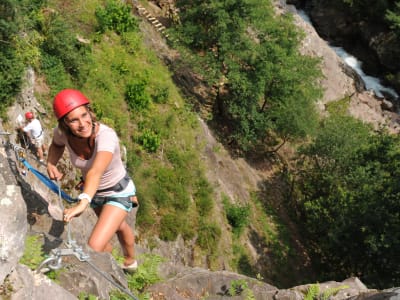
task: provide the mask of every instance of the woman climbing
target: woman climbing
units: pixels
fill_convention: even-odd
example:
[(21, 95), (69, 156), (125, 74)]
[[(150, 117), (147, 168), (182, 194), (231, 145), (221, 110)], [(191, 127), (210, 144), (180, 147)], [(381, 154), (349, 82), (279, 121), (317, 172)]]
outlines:
[(58, 122), (58, 127), (54, 129), (52, 141), (48, 151), (47, 166), (47, 171), (51, 179), (60, 180), (63, 175), (57, 168), (57, 164), (67, 147), (70, 159), (73, 166), (81, 170), (84, 183), (82, 192), (78, 197), (79, 201), (77, 205), (64, 210), (64, 221), (68, 222), (73, 218), (78, 216), (90, 205), (94, 210), (98, 219), (89, 238), (88, 244), (94, 250), (100, 252), (111, 252), (112, 248), (111, 242), (112, 236), (116, 233), (122, 248), (125, 261), (121, 267), (128, 272), (135, 271), (137, 267), (134, 248), (134, 234), (126, 219), (133, 206), (137, 206), (136, 191), (134, 183), (127, 173), (121, 158), (119, 140), (115, 131), (103, 124), (99, 123), (90, 107), (90, 102), (79, 90), (66, 89), (59, 92), (54, 98), (53, 109)]

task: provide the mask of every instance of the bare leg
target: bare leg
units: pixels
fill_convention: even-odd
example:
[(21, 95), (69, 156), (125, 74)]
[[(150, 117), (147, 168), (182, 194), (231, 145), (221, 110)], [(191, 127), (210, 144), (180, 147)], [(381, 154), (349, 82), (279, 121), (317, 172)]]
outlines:
[(116, 232), (120, 242), (125, 259), (125, 266), (134, 263), (134, 236), (132, 230), (125, 220), (127, 212), (117, 207), (110, 205), (104, 205), (103, 207), (95, 210), (95, 211), (99, 218), (93, 230), (88, 242), (89, 246), (94, 250), (100, 252), (111, 252), (112, 248), (110, 241)]
[(124, 263), (126, 266), (131, 265), (134, 261), (135, 254), (134, 247), (134, 235), (132, 230), (128, 223), (125, 220), (121, 225), (117, 232), (118, 239), (121, 245), (125, 260)]
[(39, 160), (43, 160), (44, 159), (42, 147), (37, 147), (37, 151)]
[(43, 143), (41, 149), (42, 147), (42, 151), (43, 155), (45, 154), (47, 150), (47, 146), (44, 144)]
[[(97, 250), (101, 252), (106, 252), (111, 253), (113, 248), (112, 244), (109, 241), (104, 248), (103, 250)], [(102, 211), (103, 206), (99, 207), (98, 207), (94, 209), (95, 213), (96, 213), (97, 217), (99, 217)], [(91, 237), (93, 234), (92, 232), (92, 234)], [(90, 246), (90, 241), (89, 244)], [(93, 248), (92, 245), (91, 247)]]

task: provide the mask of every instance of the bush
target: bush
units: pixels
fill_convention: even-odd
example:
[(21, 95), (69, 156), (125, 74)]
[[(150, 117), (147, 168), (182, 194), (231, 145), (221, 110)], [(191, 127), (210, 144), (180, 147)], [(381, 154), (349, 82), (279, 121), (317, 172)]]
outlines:
[(108, 1), (105, 8), (96, 8), (95, 15), (99, 24), (99, 31), (104, 33), (107, 30), (114, 30), (118, 34), (122, 33), (137, 30), (138, 26), (136, 19), (132, 16), (131, 9), (129, 6), (118, 1)]
[(139, 137), (138, 139), (138, 143), (143, 146), (144, 149), (148, 152), (149, 152), (153, 153), (157, 151), (161, 143), (161, 140), (159, 136), (155, 133), (151, 131), (146, 129)]
[(229, 223), (232, 227), (234, 233), (240, 235), (242, 231), (249, 223), (250, 210), (250, 206), (248, 204), (246, 205), (239, 205), (231, 204), (226, 201), (225, 201), (224, 205), (226, 213), (227, 218)]
[(151, 100), (150, 96), (149, 95), (146, 90), (147, 84), (148, 84), (148, 80), (144, 78), (140, 78), (134, 82), (127, 84), (125, 94), (125, 99), (130, 109), (134, 111), (142, 111), (146, 109), (150, 106)]

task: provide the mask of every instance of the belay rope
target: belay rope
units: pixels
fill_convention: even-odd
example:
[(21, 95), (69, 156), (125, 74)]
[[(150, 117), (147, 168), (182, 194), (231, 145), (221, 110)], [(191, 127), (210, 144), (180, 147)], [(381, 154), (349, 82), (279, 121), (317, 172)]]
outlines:
[[(90, 261), (90, 256), (84, 252), (82, 248), (71, 238), (70, 221), (67, 224), (67, 242), (65, 242), (67, 248), (63, 249), (57, 248), (51, 250), (50, 256), (43, 261), (36, 270), (38, 274), (42, 268), (47, 267), (52, 270), (59, 270), (62, 266), (62, 256), (74, 255), (80, 262), (86, 262), (98, 273), (120, 290), (135, 300), (139, 300), (129, 289), (115, 282), (112, 277), (100, 269)], [(7, 139), (5, 146), (13, 149), (16, 157), (21, 163), (39, 179), (52, 191), (59, 194), (58, 195), (62, 212), (64, 209), (62, 199), (70, 203), (74, 203), (78, 200), (71, 197), (61, 189), (60, 185), (52, 181), (52, 180), (29, 164), (25, 158), (24, 153), (26, 149), (13, 144)], [(0, 132), (0, 135), (4, 135), (9, 136), (10, 134), (6, 132)]]
[(77, 202), (77, 199), (74, 199), (67, 194), (63, 191), (61, 191), (57, 185), (52, 180), (42, 173), (34, 168), (28, 162), (25, 158), (20, 158), (20, 160), (29, 171), (30, 171), (39, 179), (51, 190), (56, 193), (60, 193), (60, 197), (61, 197), (65, 200), (70, 203), (74, 203)]

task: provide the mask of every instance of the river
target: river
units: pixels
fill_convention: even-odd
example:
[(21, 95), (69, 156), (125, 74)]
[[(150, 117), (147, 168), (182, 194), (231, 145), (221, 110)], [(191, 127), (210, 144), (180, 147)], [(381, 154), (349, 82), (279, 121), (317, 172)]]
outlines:
[[(327, 41), (327, 43), (335, 52), (338, 56), (342, 58), (345, 63), (349, 66), (361, 77), (365, 84), (366, 90), (372, 90), (378, 98), (385, 98), (385, 95), (390, 95), (394, 100), (398, 100), (399, 96), (393, 88), (382, 85), (381, 79), (364, 73), (362, 69), (362, 62), (352, 55), (348, 53), (341, 47), (331, 45)], [(309, 18), (307, 14), (302, 10), (297, 10), (297, 12), (301, 18), (311, 25), (313, 25)]]

